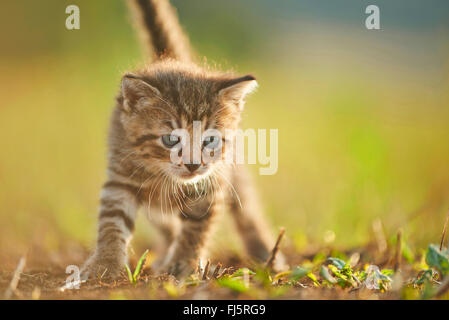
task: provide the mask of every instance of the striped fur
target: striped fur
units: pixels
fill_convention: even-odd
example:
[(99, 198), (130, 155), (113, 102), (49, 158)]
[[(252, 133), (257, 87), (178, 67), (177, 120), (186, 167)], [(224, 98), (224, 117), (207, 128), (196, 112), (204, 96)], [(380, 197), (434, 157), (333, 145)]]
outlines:
[(144, 41), (149, 47), (153, 48), (154, 54), (156, 59), (163, 57), (169, 57), (177, 60), (186, 62), (192, 59), (191, 55), (192, 51), (187, 38), (178, 22), (174, 8), (165, 0), (154, 1), (144, 0), (129, 1), (136, 12), (135, 16), (137, 17), (143, 27), (139, 29), (146, 31), (143, 33)]
[(138, 207), (144, 207), (150, 220), (161, 232), (164, 243), (158, 264), (160, 271), (183, 277), (193, 271), (204, 251), (216, 216), (228, 205), (249, 254), (259, 262), (268, 258), (273, 239), (262, 217), (260, 207), (252, 185), (243, 167), (226, 164), (223, 160), (232, 140), (225, 140), (222, 148), (214, 150), (223, 156), (209, 163), (201, 163), (192, 174), (187, 164), (170, 162), (170, 149), (163, 145), (161, 137), (175, 129), (186, 129), (191, 135), (193, 121), (200, 121), (204, 129), (215, 129), (221, 131), (238, 128), (246, 94), (257, 84), (255, 78), (249, 75), (240, 77), (198, 66), (190, 62), (190, 53), (185, 52), (188, 44), (183, 37), (173, 11), (166, 0), (136, 0), (137, 8), (140, 8), (146, 30), (151, 36), (158, 59), (151, 65), (123, 76), (120, 92), (112, 115), (109, 136), (108, 178), (101, 191), (97, 244), (96, 249), (82, 269), (82, 278), (94, 278), (98, 276), (115, 278), (119, 276), (127, 259), (127, 247), (131, 238)]

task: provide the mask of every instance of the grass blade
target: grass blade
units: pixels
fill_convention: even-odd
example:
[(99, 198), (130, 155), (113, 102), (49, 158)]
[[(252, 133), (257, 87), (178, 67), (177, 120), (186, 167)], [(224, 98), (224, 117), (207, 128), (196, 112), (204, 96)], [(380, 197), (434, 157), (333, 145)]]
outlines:
[(128, 277), (128, 278), (131, 284), (134, 284), (135, 283), (134, 280), (133, 276), (129, 267), (126, 263), (125, 266), (125, 267)]
[(142, 255), (139, 260), (135, 270), (132, 276), (135, 284), (136, 282), (138, 277), (141, 271), (142, 267), (144, 264), (147, 256), (149, 252), (147, 249)]

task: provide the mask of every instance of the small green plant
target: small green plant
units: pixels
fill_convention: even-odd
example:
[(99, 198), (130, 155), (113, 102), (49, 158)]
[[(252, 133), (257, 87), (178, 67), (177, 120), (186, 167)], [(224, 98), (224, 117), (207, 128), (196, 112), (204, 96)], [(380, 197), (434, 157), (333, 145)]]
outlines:
[(357, 287), (360, 283), (359, 279), (355, 275), (352, 269), (349, 264), (344, 261), (340, 259), (331, 257), (327, 259), (333, 264), (328, 264), (327, 266), (332, 272), (334, 276), (330, 279), (331, 274), (326, 274), (326, 269), (323, 268), (321, 274), (325, 276), (326, 280), (331, 284), (336, 284), (343, 288), (352, 287)]
[(233, 278), (246, 276), (244, 275), (253, 275), (257, 274), (253, 271), (247, 268), (241, 268), (234, 272), (231, 276)]
[(144, 264), (147, 256), (149, 252), (147, 249), (142, 255), (139, 260), (137, 265), (136, 268), (133, 273), (131, 271), (128, 265), (126, 264), (125, 263), (125, 267), (128, 277), (130, 283), (135, 285), (136, 284), (141, 271)]
[(316, 287), (320, 286), (320, 283), (319, 283), (317, 278), (316, 277), (313, 273), (311, 268), (307, 267), (300, 266), (296, 266), (288, 275), (288, 277), (292, 283), (296, 282), (305, 277), (308, 277), (313, 283)]
[(433, 267), (440, 271), (443, 276), (444, 276), (449, 273), (449, 254), (447, 249), (443, 248), (440, 250), (438, 246), (434, 244), (430, 244), (427, 251), (426, 256), (426, 263), (431, 267)]
[(245, 292), (249, 290), (250, 282), (250, 277), (257, 274), (255, 272), (247, 268), (241, 268), (236, 271), (231, 275), (226, 275), (216, 280), (217, 284), (221, 287), (225, 287), (237, 292)]
[(421, 285), (425, 284), (426, 281), (433, 283), (439, 283), (437, 282), (438, 278), (438, 273), (434, 270), (430, 268), (426, 270), (422, 270), (413, 281), (413, 284), (417, 286), (421, 286)]
[(231, 276), (227, 275), (223, 277), (220, 277), (222, 278), (216, 280), (218, 285), (221, 287), (225, 287), (232, 290), (232, 291), (241, 292), (246, 292), (248, 289), (248, 287), (244, 280), (240, 278), (234, 278)]
[(321, 265), (320, 271), (320, 275), (323, 280), (323, 283), (330, 287), (334, 286), (338, 286), (342, 288), (357, 288), (364, 286), (369, 289), (375, 289), (383, 291), (387, 291), (391, 286), (392, 279), (389, 277), (394, 274), (393, 270), (387, 269), (380, 270), (376, 265), (367, 265), (364, 270), (354, 270), (350, 265), (350, 264), (341, 259), (333, 257), (331, 257), (326, 260), (332, 263), (325, 265)]
[[(437, 286), (439, 286), (442, 279), (449, 274), (449, 253), (448, 249), (443, 247), (442, 244), (439, 246), (435, 244), (430, 244), (425, 254), (425, 263), (421, 263), (424, 267), (413, 280), (412, 284), (421, 290), (420, 299), (428, 299), (433, 297), (437, 291)], [(444, 238), (442, 237), (442, 243)]]

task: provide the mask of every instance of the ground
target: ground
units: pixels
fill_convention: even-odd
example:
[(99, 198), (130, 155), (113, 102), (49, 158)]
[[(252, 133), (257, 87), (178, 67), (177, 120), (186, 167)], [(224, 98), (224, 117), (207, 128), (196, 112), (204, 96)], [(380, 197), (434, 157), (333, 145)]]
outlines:
[[(366, 246), (349, 250), (339, 250), (330, 246), (326, 247), (305, 249), (302, 253), (295, 252), (294, 248), (280, 246), (288, 258), (291, 267), (289, 271), (277, 274), (268, 269), (266, 265), (258, 265), (227, 252), (220, 257), (211, 259), (209, 267), (204, 266), (200, 271), (181, 281), (169, 275), (155, 275), (150, 265), (152, 261), (152, 250), (147, 254), (135, 283), (131, 283), (124, 268), (122, 278), (112, 282), (101, 278), (81, 284), (79, 289), (60, 289), (65, 285), (68, 275), (62, 266), (84, 261), (89, 252), (80, 246), (50, 254), (36, 249), (28, 252), (26, 265), (20, 274), (14, 270), (0, 270), (0, 292), (7, 292), (15, 273), (21, 276), (9, 298), (16, 299), (411, 299), (434, 298), (447, 298), (445, 284), (440, 285), (438, 268), (429, 267), (426, 263), (429, 259), (430, 247), (424, 257), (419, 257), (414, 261), (408, 262), (402, 246), (388, 247), (381, 253), (377, 243), (371, 243)], [(130, 271), (135, 270), (139, 257), (135, 255), (130, 258)], [(369, 265), (376, 265), (380, 270), (374, 278)], [(447, 251), (443, 248), (442, 254), (447, 258)]]

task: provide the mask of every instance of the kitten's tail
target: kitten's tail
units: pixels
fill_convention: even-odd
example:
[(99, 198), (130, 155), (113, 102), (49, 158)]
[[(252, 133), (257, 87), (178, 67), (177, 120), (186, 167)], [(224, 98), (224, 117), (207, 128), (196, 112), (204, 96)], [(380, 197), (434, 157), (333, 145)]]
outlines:
[(167, 57), (182, 61), (191, 61), (192, 57), (192, 53), (188, 39), (179, 23), (175, 10), (170, 4), (168, 0), (134, 0), (134, 10), (139, 19), (145, 31), (145, 42), (152, 46), (156, 59)]

